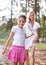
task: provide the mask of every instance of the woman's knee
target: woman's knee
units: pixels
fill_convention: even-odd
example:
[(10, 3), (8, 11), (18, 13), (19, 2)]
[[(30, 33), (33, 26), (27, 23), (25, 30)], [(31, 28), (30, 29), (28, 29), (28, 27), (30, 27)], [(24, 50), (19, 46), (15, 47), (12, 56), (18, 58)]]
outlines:
[(33, 58), (34, 57), (34, 53), (31, 53), (31, 57)]
[(31, 57), (34, 57), (35, 52), (35, 48), (34, 46), (31, 50)]

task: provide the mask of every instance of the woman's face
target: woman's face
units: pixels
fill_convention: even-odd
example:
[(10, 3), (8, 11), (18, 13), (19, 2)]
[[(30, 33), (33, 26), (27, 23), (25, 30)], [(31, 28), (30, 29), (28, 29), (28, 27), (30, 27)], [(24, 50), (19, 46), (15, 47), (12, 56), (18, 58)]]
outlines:
[(32, 11), (32, 13), (30, 13), (29, 18), (30, 21), (34, 21), (35, 17), (35, 15)]

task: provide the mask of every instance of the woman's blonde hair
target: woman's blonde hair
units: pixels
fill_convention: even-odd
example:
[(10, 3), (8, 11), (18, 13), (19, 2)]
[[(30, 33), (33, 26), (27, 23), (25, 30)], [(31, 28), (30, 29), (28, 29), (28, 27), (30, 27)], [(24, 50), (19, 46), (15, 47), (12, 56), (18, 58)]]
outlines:
[(27, 13), (27, 20), (28, 22), (30, 18), (30, 14), (33, 13), (34, 15), (34, 19), (36, 19), (36, 15), (34, 11), (31, 11)]

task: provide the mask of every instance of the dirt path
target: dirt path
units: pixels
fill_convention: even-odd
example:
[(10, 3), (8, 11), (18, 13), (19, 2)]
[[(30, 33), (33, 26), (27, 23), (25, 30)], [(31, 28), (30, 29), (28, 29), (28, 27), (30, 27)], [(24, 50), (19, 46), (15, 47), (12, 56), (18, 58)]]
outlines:
[(35, 52), (35, 65), (46, 65), (46, 49), (36, 49)]

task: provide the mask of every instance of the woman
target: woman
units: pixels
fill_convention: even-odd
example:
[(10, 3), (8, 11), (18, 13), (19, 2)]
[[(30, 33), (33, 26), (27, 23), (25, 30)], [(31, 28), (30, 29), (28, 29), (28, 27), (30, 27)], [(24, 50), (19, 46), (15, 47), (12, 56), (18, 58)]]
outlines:
[[(35, 21), (35, 13), (33, 11), (29, 13), (29, 21), (25, 24), (28, 29), (26, 29), (27, 32), (26, 33), (30, 34), (32, 32), (35, 34), (31, 37), (27, 39), (26, 38), (25, 47), (27, 51), (27, 58), (26, 62), (27, 60), (27, 65), (29, 65), (29, 55), (28, 53), (30, 49), (31, 53), (31, 63), (30, 64), (33, 65), (34, 65), (34, 59), (35, 61), (34, 57), (35, 49), (35, 44), (38, 38), (38, 28), (40, 27), (39, 23)], [(30, 31), (30, 32), (29, 33), (29, 31)]]

